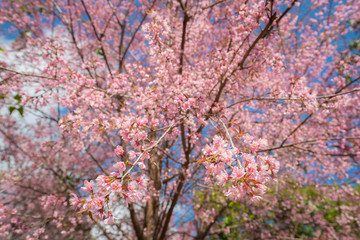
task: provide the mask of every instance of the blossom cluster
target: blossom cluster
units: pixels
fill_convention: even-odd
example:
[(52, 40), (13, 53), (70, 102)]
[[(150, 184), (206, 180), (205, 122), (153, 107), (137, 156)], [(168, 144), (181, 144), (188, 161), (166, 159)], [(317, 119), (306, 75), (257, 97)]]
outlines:
[(267, 188), (267, 185), (278, 171), (279, 169), (279, 162), (272, 157), (267, 155), (257, 153), (258, 149), (265, 146), (266, 142), (262, 139), (257, 141), (252, 139), (249, 135), (244, 136), (245, 142), (249, 143), (249, 152), (240, 152), (240, 150), (236, 148), (230, 148), (228, 141), (219, 136), (215, 136), (211, 145), (207, 145), (203, 150), (204, 156), (201, 162), (204, 162), (208, 177), (204, 181), (210, 183), (215, 181), (219, 185), (225, 187), (225, 195), (234, 201), (239, 200), (247, 194), (249, 194), (254, 201), (260, 200)]
[[(104, 220), (105, 224), (110, 224), (114, 223), (114, 217), (112, 213), (110, 199), (111, 195), (115, 195), (124, 200), (124, 205), (137, 201), (143, 201), (146, 197), (146, 189), (148, 182), (142, 174), (134, 178), (129, 174), (124, 173), (126, 166), (124, 162), (120, 161), (113, 165), (114, 170), (108, 176), (102, 175), (98, 176), (95, 181), (91, 180), (89, 181), (85, 180), (84, 185), (81, 189), (84, 193), (90, 194), (90, 198), (83, 199), (74, 194), (71, 200), (71, 204), (80, 209), (80, 212), (87, 212), (91, 219)], [(123, 155), (123, 150), (119, 145), (115, 150), (116, 155)]]

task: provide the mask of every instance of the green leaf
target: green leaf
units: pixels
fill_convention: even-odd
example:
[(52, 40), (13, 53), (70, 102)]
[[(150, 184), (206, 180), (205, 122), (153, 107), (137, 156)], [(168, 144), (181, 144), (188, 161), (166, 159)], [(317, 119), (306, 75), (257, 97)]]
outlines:
[(347, 84), (348, 83), (352, 81), (350, 80), (352, 80), (350, 75), (346, 74), (345, 79)]
[(101, 56), (103, 56), (103, 54), (102, 49), (98, 48), (97, 47), (96, 52), (97, 54)]
[(256, 215), (252, 214), (251, 214), (248, 216), (252, 219), (256, 219), (258, 217)]
[(5, 52), (5, 50), (0, 47), (0, 52), (6, 53)]
[(22, 106), (18, 108), (18, 111), (23, 118), (24, 108)]
[(15, 109), (16, 111), (16, 107), (14, 106), (10, 106), (9, 108), (10, 116)]
[(357, 39), (355, 39), (352, 43), (351, 42), (349, 46), (351, 51), (352, 50), (354, 50), (352, 49), (359, 50), (360, 48), (360, 41)]
[(18, 94), (14, 96), (14, 99), (17, 100), (17, 101), (19, 104), (21, 100), (21, 96)]

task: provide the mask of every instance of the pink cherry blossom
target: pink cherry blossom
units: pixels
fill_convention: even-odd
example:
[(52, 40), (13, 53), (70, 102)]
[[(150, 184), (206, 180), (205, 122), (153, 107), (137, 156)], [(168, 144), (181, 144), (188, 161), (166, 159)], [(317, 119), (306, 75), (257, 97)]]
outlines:
[(121, 146), (117, 146), (115, 150), (114, 151), (116, 155), (121, 156), (119, 155), (124, 155), (125, 152), (124, 151), (122, 147)]
[(123, 162), (118, 162), (114, 164), (113, 167), (117, 169), (118, 169), (118, 170), (121, 174), (126, 168), (125, 163)]
[(85, 180), (84, 183), (84, 187), (81, 188), (82, 190), (86, 192), (86, 191), (88, 192), (92, 192), (93, 190), (94, 182), (92, 180), (90, 181)]

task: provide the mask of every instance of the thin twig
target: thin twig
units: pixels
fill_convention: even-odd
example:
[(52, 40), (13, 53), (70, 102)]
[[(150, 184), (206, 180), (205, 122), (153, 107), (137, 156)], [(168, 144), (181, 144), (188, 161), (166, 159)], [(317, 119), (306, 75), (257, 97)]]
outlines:
[[(218, 119), (221, 123), (227, 135), (233, 149), (237, 149), (236, 148), (234, 144), (227, 128), (224, 122), (219, 118)], [(235, 157), (240, 168), (242, 167), (242, 166), (237, 156), (235, 156)]]
[(3, 67), (0, 66), (0, 70), (14, 73), (20, 75), (24, 76), (33, 77), (47, 79), (57, 80), (56, 78), (40, 75), (35, 74), (31, 73), (24, 73), (20, 72), (10, 69)]
[(340, 140), (344, 139), (348, 140), (353, 139), (360, 139), (360, 137), (335, 137), (331, 138), (324, 138), (309, 140), (304, 141), (300, 142), (293, 143), (281, 145), (264, 149), (259, 150), (258, 152), (263, 152), (267, 151), (276, 150), (278, 149), (292, 147), (301, 144), (313, 144), (317, 142), (318, 141), (325, 141)]
[[(257, 101), (304, 101), (309, 99), (299, 98), (281, 98), (263, 97), (255, 97), (257, 98), (252, 98), (244, 99), (227, 106), (227, 108), (229, 108), (233, 106), (244, 102)], [(332, 98), (338, 96), (345, 95), (351, 93), (360, 91), (360, 88), (356, 88), (349, 91), (340, 93), (340, 92), (337, 91), (335, 94), (330, 95), (316, 96), (315, 99), (319, 99)], [(344, 89), (345, 87), (341, 88)]]
[(107, 175), (107, 176), (109, 175), (107, 171), (104, 169), (100, 163), (89, 150), (88, 148), (84, 150), (86, 151), (86, 152), (97, 165), (101, 170), (101, 171)]

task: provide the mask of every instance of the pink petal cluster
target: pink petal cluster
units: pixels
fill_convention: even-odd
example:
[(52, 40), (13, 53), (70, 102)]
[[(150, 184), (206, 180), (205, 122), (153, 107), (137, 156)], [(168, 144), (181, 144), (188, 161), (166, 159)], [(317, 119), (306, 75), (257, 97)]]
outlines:
[(221, 186), (225, 187), (225, 195), (234, 201), (238, 201), (248, 194), (254, 201), (258, 201), (265, 192), (267, 188), (266, 185), (270, 184), (273, 180), (272, 179), (279, 169), (279, 163), (273, 157), (266, 155), (257, 153), (258, 147), (265, 147), (267, 142), (263, 140), (255, 141), (249, 136), (244, 136), (244, 141), (249, 144), (251, 153), (239, 153), (239, 150), (235, 148), (231, 148), (228, 141), (221, 137), (215, 136), (213, 140), (212, 144), (206, 146), (203, 151), (205, 160), (204, 166), (207, 170), (208, 177), (204, 180), (209, 183), (216, 181)]
[(115, 154), (119, 156), (124, 155), (125, 152), (124, 151), (122, 147), (121, 146), (117, 146), (115, 150), (114, 149)]

